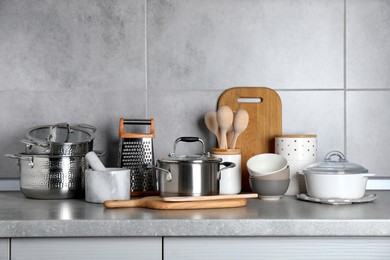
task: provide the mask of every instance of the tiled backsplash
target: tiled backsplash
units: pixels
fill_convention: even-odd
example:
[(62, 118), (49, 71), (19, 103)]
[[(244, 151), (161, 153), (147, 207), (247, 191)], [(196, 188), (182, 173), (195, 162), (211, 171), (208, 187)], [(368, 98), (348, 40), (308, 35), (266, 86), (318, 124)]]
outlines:
[[(226, 89), (236, 86), (265, 86), (275, 89), (281, 97), (283, 106), (283, 133), (288, 134), (317, 134), (319, 160), (331, 149), (345, 152), (350, 161), (358, 163), (381, 176), (390, 176), (390, 26), (390, 1), (376, 0), (149, 0), (80, 1), (2, 0), (0, 6), (0, 148), (1, 154), (24, 152), (24, 145), (19, 141), (30, 127), (61, 122), (88, 123), (98, 128), (94, 149), (107, 152), (104, 163), (112, 167), (117, 164), (119, 118), (155, 118), (156, 126), (155, 148), (157, 157), (165, 157), (173, 148), (174, 139), (181, 136), (198, 136), (205, 140), (208, 149), (215, 145), (215, 141), (203, 123), (203, 115), (210, 110), (215, 110), (219, 95)], [(20, 170), (13, 160), (0, 156), (0, 178), (15, 178)]]

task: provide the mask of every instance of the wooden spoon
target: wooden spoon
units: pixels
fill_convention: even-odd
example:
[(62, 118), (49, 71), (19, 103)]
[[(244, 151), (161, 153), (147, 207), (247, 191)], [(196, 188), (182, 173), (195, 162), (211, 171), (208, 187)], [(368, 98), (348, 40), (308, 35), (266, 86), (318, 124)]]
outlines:
[(219, 145), (220, 143), (219, 128), (217, 120), (217, 113), (214, 111), (209, 111), (211, 112), (207, 112), (205, 116), (205, 123), (208, 129), (216, 136), (218, 144)]
[(219, 148), (222, 149), (227, 149), (227, 132), (230, 127), (233, 123), (233, 116), (234, 118), (233, 111), (227, 106), (222, 106), (218, 109), (217, 114), (217, 121), (219, 126), (220, 132), (220, 138), (221, 140)]
[(230, 147), (231, 147), (233, 139), (234, 134), (234, 130), (233, 123), (229, 129), (228, 128), (227, 135), (227, 146)]
[(239, 110), (238, 110), (234, 117), (234, 121), (233, 125), (234, 129), (234, 134), (232, 143), (230, 148), (233, 149), (235, 149), (236, 143), (239, 135), (243, 132), (244, 132), (248, 125), (249, 121), (249, 116), (246, 110), (241, 109)]

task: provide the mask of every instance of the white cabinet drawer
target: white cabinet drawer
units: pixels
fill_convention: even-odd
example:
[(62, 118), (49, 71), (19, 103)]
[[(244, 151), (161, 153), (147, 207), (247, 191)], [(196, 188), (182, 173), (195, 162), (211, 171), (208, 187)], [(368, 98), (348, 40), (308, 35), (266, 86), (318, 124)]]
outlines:
[(180, 237), (170, 238), (164, 238), (164, 260), (174, 260), (183, 259), (190, 260), (197, 259), (201, 260), (208, 259), (212, 260), (217, 259), (230, 260), (242, 259), (249, 260), (269, 259), (288, 260), (292, 259), (301, 260), (311, 260), (352, 259), (356, 260), (363, 259), (370, 260), (381, 259), (386, 260), (390, 259), (390, 238), (289, 238), (285, 237), (275, 238), (262, 238), (248, 237), (222, 238), (214, 237), (184, 238)]
[(150, 238), (113, 238), (108, 238), (19, 238), (11, 239), (12, 246), (11, 253), (12, 260), (29, 260), (33, 259), (46, 260), (60, 260), (64, 259), (79, 260), (91, 259), (98, 260), (116, 259), (114, 260), (129, 259), (162, 259), (162, 237)]
[(0, 239), (0, 260), (9, 260), (9, 239)]

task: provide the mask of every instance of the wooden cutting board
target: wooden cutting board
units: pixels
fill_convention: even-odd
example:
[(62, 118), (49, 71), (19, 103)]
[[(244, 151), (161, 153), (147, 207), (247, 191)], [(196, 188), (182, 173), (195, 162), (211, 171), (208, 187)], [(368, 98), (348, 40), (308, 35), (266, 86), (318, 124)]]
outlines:
[(244, 199), (233, 199), (219, 200), (201, 201), (179, 202), (169, 202), (163, 201), (163, 198), (156, 196), (152, 196), (150, 197), (145, 197), (140, 199), (122, 200), (113, 200), (105, 201), (103, 205), (107, 208), (127, 208), (138, 207), (154, 209), (167, 210), (190, 209), (205, 209), (228, 208), (241, 207), (246, 206), (248, 200)]
[(272, 89), (264, 87), (233, 87), (223, 92), (220, 96), (218, 102), (218, 107), (225, 105), (229, 106), (234, 112), (240, 109), (245, 109), (249, 115), (249, 123), (247, 129), (239, 136), (236, 147), (241, 149), (242, 155), (242, 191), (251, 191), (249, 183), (249, 174), (246, 167), (246, 163), (249, 158), (257, 154), (264, 153), (274, 153), (274, 140), (276, 135), (282, 135), (282, 109), (281, 100), (278, 94)]
[(256, 193), (246, 193), (244, 194), (225, 195), (221, 195), (201, 196), (189, 196), (169, 197), (165, 197), (164, 196), (163, 201), (172, 202), (178, 202), (197, 201), (203, 201), (216, 200), (220, 200), (246, 198), (258, 198), (258, 194)]

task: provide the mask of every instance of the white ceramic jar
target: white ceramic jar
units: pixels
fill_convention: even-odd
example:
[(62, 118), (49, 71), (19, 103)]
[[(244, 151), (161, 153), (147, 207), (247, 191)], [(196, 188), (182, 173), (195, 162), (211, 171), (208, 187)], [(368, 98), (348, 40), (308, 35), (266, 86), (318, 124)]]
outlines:
[(233, 168), (230, 168), (220, 172), (221, 175), (219, 183), (219, 194), (237, 194), (241, 192), (241, 178), (242, 180), (241, 171), (241, 149), (226, 149), (212, 148), (212, 156), (217, 157), (222, 159), (222, 162), (231, 162), (237, 165)]
[(291, 181), (288, 189), (285, 195), (294, 195), (306, 192), (306, 188), (305, 181), (302, 175), (301, 175), (303, 167), (304, 167), (317, 161), (317, 139), (316, 135), (280, 135), (275, 137), (275, 153), (279, 154), (286, 158), (290, 167), (290, 175)]

